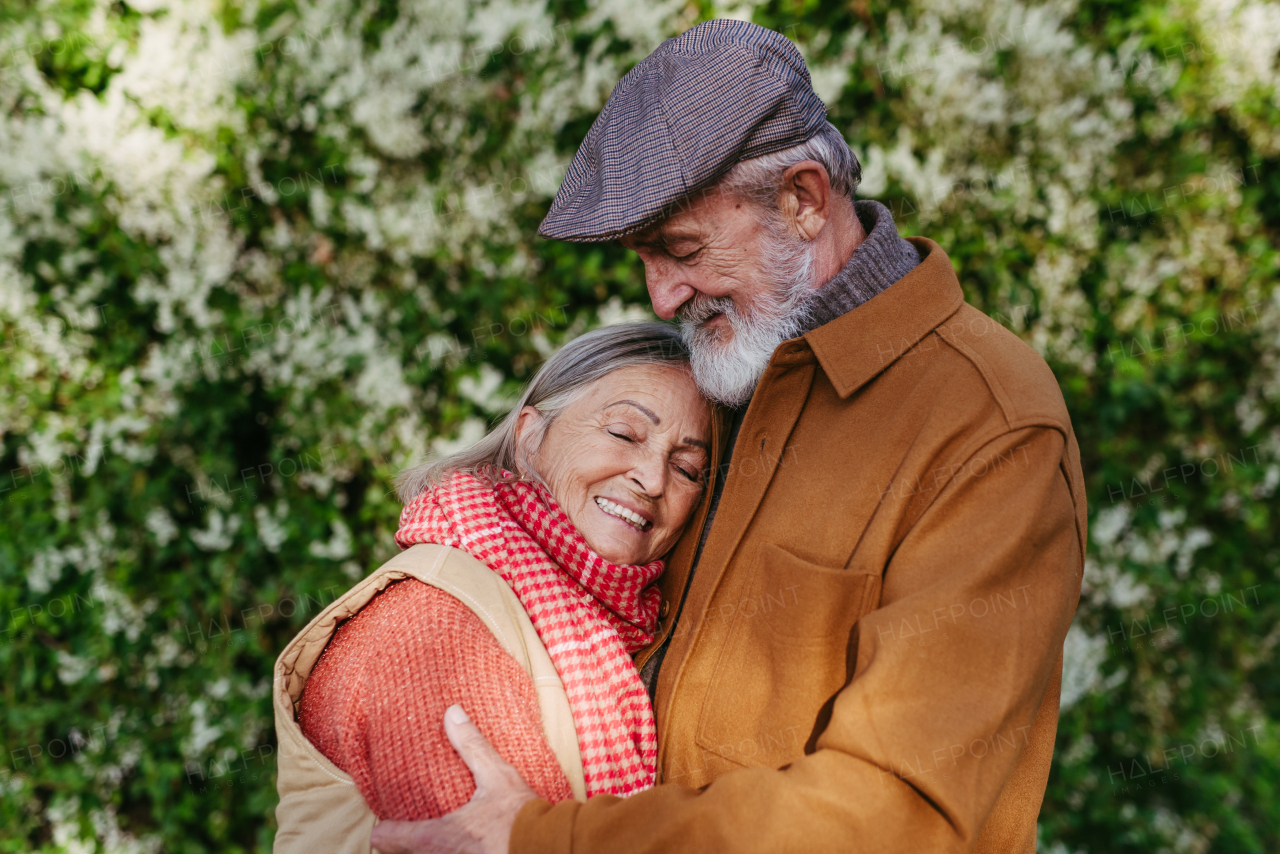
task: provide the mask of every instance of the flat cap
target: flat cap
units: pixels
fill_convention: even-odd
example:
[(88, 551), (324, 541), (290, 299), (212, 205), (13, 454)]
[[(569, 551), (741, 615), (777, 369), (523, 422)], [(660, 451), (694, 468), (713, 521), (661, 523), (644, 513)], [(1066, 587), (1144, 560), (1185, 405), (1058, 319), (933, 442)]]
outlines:
[(812, 138), (825, 124), (826, 108), (814, 91), (803, 56), (791, 41), (779, 33), (748, 22), (719, 19), (705, 22), (662, 44), (619, 81), (576, 154), (538, 232), (543, 237), (586, 242), (609, 241), (648, 227), (665, 216), (670, 207), (691, 193), (713, 184), (738, 162), (790, 147)]

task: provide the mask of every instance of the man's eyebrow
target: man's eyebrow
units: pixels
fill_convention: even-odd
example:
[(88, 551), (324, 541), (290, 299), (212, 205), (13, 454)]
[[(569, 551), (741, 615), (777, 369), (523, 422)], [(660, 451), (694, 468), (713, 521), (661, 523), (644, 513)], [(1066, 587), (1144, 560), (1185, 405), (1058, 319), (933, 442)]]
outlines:
[(607, 405), (602, 409), (607, 409), (619, 405), (626, 404), (634, 407), (644, 414), (656, 425), (660, 425), (661, 421), (659, 417), (651, 410), (644, 406), (634, 401), (627, 399), (623, 399)]
[(659, 234), (655, 234), (645, 237), (631, 236), (630, 241), (635, 247), (652, 248), (661, 248), (664, 244), (663, 237)]
[(699, 240), (701, 236), (699, 231), (680, 228), (676, 228), (672, 230), (660, 229), (649, 234), (632, 235), (630, 239), (636, 247), (661, 249), (675, 242), (693, 240)]

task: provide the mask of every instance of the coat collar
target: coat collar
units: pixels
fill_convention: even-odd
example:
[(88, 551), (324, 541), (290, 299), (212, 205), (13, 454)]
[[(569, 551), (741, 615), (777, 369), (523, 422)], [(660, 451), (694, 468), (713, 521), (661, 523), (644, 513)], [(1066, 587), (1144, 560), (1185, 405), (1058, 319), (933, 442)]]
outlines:
[[(918, 250), (922, 259), (917, 267), (894, 284), (865, 303), (824, 325), (805, 334), (803, 338), (842, 399), (848, 397), (902, 356), (963, 305), (963, 293), (949, 257), (935, 242), (926, 238), (907, 238)], [(804, 348), (795, 341), (781, 346), (774, 359), (800, 356)]]

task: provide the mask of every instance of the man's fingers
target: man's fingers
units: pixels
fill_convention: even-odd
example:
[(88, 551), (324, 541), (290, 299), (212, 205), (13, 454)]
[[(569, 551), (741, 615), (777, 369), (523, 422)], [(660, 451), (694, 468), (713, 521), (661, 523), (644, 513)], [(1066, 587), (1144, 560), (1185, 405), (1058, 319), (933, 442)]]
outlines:
[(523, 803), (538, 796), (516, 769), (504, 761), (459, 705), (454, 704), (445, 711), (444, 722), (445, 734), (474, 776), (477, 788), (470, 802), (446, 816), (433, 820), (414, 822), (387, 821), (379, 824), (372, 831), (370, 844), (382, 854), (481, 854), (505, 854), (508, 850), (512, 825)]
[(415, 847), (414, 843), (419, 834), (414, 831), (421, 825), (419, 823), (398, 821), (384, 821), (374, 827), (371, 834), (371, 846), (382, 854), (415, 854), (426, 849)]
[(379, 854), (477, 854), (486, 850), (483, 841), (469, 831), (466, 822), (459, 822), (456, 813), (438, 819), (412, 822), (406, 821), (385, 821), (376, 825), (371, 832), (370, 841), (372, 847)]
[(478, 789), (484, 788), (486, 782), (491, 781), (495, 773), (501, 773), (502, 767), (508, 765), (458, 703), (449, 707), (445, 713), (444, 729), (450, 742), (473, 774)]

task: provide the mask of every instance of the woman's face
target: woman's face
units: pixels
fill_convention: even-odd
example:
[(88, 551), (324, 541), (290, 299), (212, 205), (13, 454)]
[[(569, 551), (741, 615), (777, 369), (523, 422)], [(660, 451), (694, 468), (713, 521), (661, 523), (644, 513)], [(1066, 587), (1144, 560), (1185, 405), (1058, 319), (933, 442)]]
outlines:
[[(644, 564), (659, 558), (673, 546), (700, 498), (709, 461), (710, 408), (686, 371), (674, 366), (646, 365), (617, 369), (594, 383), (552, 422), (530, 462), (591, 548), (608, 562), (624, 565)], [(528, 406), (522, 412), (517, 426), (523, 439), (542, 422), (542, 415)]]

